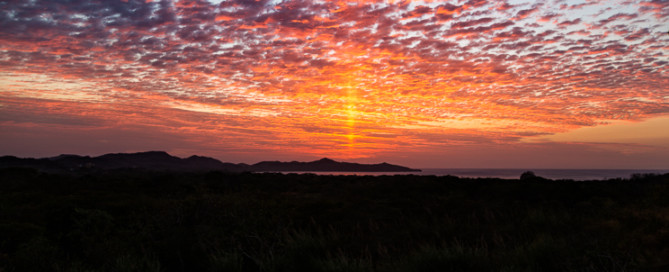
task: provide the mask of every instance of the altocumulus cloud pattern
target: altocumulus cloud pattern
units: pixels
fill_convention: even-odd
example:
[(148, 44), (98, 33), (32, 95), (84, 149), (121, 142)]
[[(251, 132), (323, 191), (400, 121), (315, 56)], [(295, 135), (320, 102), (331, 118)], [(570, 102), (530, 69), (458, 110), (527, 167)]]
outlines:
[(79, 132), (89, 135), (90, 147), (106, 143), (132, 149), (132, 142), (150, 142), (158, 135), (176, 151), (213, 150), (241, 155), (256, 152), (282, 152), (317, 155), (328, 154), (355, 158), (401, 150), (429, 150), (478, 144), (516, 144), (527, 138), (557, 133), (618, 120), (639, 120), (669, 113), (669, 28), (669, 1), (476, 1), (269, 1), (265, 0), (211, 1), (197, 0), (165, 1), (23, 0), (0, 2), (0, 121), (9, 138), (36, 139), (48, 131), (64, 137)]

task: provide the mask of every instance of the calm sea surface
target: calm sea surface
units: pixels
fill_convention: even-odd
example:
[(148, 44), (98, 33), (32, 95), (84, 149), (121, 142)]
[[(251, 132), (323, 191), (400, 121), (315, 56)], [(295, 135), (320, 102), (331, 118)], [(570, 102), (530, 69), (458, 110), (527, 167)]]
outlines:
[(660, 174), (669, 173), (669, 170), (625, 169), (475, 169), (471, 168), (463, 169), (448, 169), (428, 168), (421, 171), (423, 172), (283, 172), (286, 173), (311, 173), (321, 175), (372, 175), (376, 176), (383, 175), (430, 175), (443, 176), (448, 175), (471, 178), (492, 178), (515, 179), (519, 178), (522, 173), (526, 171), (532, 171), (538, 176), (550, 179), (597, 180), (602, 180), (616, 178), (629, 178), (632, 174), (639, 173), (647, 173)]

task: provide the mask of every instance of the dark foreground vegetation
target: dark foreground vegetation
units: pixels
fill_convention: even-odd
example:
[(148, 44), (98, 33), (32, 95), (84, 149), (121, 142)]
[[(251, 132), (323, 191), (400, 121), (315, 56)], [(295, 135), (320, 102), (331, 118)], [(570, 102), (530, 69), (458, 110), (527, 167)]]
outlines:
[(328, 176), (208, 172), (204, 173), (175, 173), (132, 170), (84, 174), (48, 174), (25, 168), (0, 169), (0, 271), (667, 271), (669, 267), (669, 175), (639, 175), (627, 180), (592, 181), (552, 181), (526, 175), (522, 180), (472, 179), (426, 176)]

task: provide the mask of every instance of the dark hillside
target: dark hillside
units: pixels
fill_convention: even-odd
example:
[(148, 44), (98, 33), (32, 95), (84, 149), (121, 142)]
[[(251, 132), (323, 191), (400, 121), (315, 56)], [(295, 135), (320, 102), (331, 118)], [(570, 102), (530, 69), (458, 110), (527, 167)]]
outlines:
[(0, 271), (551, 271), (663, 271), (669, 267), (669, 175), (635, 175), (633, 179), (579, 182), (538, 179), (511, 180), (424, 176), (335, 176), (206, 172), (165, 172), (131, 169), (82, 175), (50, 174), (27, 168), (0, 169)]
[(149, 151), (136, 153), (113, 153), (95, 157), (72, 155), (60, 155), (55, 157), (38, 159), (28, 158), (19, 158), (11, 156), (0, 157), (0, 169), (10, 167), (28, 167), (51, 173), (88, 173), (102, 170), (104, 171), (120, 169), (141, 169), (153, 171), (164, 171), (181, 172), (204, 171), (247, 172), (286, 172), (291, 171), (314, 172), (322, 171), (373, 172), (415, 172), (421, 170), (386, 163), (376, 164), (365, 164), (338, 162), (326, 158), (311, 162), (289, 162), (265, 161), (252, 165), (243, 164), (225, 163), (212, 158), (200, 156), (192, 156), (185, 159), (179, 158), (162, 151)]
[(258, 172), (280, 171), (287, 172), (293, 171), (294, 172), (419, 172), (420, 170), (386, 163), (374, 164), (363, 164), (342, 162), (338, 162), (327, 158), (324, 158), (319, 160), (310, 162), (294, 162), (264, 161), (251, 166), (251, 170)]
[(51, 173), (87, 173), (93, 171), (99, 171), (121, 169), (140, 169), (158, 171), (172, 171), (176, 172), (183, 171), (223, 171), (236, 172), (249, 171), (249, 166), (245, 164), (241, 164), (223, 163), (215, 159), (207, 157), (194, 156), (184, 159), (172, 156), (165, 152), (161, 151), (147, 151), (149, 152), (129, 153), (117, 153), (107, 154), (96, 157), (72, 155), (60, 155), (55, 157), (38, 159), (28, 158), (18, 158), (11, 156), (0, 157), (0, 168), (15, 167), (28, 167)]

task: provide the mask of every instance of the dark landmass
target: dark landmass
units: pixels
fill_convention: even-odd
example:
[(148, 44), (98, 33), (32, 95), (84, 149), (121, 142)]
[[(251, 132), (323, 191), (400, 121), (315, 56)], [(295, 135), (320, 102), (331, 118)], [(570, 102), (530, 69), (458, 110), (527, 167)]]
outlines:
[(287, 172), (291, 171), (310, 172), (342, 172), (415, 172), (421, 170), (386, 163), (376, 164), (364, 164), (340, 162), (325, 158), (311, 162), (289, 162), (265, 161), (251, 165), (245, 164), (224, 163), (212, 158), (199, 156), (192, 156), (184, 159), (172, 156), (162, 151), (148, 151), (150, 152), (108, 154), (97, 157), (70, 155), (61, 155), (56, 157), (36, 159), (32, 158), (19, 158), (12, 156), (0, 157), (0, 168), (15, 167), (29, 167), (48, 172), (87, 172), (101, 170), (128, 169), (126, 168), (166, 171), (216, 171), (239, 172)]
[(385, 163), (375, 164), (363, 164), (342, 162), (338, 162), (327, 158), (325, 158), (311, 162), (290, 162), (266, 161), (255, 164), (250, 167), (256, 172), (420, 172), (421, 170)]
[(222, 171), (239, 172), (248, 170), (249, 165), (243, 164), (224, 163), (210, 157), (192, 156), (184, 159), (172, 156), (165, 152), (159, 151), (148, 151), (150, 152), (130, 153), (119, 153), (107, 154), (96, 157), (73, 155), (61, 155), (56, 157), (35, 159), (36, 158), (19, 158), (12, 156), (8, 156), (0, 157), (0, 168), (15, 167), (29, 167), (48, 172), (81, 172), (101, 170), (130, 169), (139, 169), (163, 171)]
[[(669, 175), (635, 174), (631, 178), (600, 181), (547, 180), (527, 172), (517, 180), (460, 178), (452, 176), (387, 175), (383, 176), (342, 176), (305, 174), (162, 171), (129, 168), (85, 173), (52, 173), (30, 168), (0, 168), (0, 271), (390, 271), (668, 271), (669, 264)], [(124, 160), (125, 165), (132, 165), (131, 159)]]

